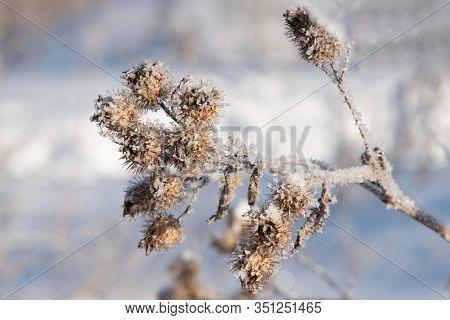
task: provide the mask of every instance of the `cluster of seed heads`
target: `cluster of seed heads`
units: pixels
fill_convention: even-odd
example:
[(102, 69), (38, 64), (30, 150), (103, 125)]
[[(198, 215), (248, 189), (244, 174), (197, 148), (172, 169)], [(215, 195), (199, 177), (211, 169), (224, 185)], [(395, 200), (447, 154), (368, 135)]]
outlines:
[[(288, 257), (300, 249), (313, 234), (320, 232), (329, 213), (329, 207), (336, 201), (330, 192), (331, 185), (325, 178), (319, 179), (305, 170), (304, 175), (281, 173), (264, 164), (261, 158), (234, 136), (224, 143), (218, 138), (216, 125), (225, 105), (222, 92), (210, 82), (187, 76), (176, 82), (160, 62), (145, 61), (124, 72), (124, 85), (122, 89), (97, 99), (91, 120), (99, 125), (102, 134), (118, 144), (124, 163), (136, 176), (126, 190), (122, 214), (131, 218), (143, 217), (145, 221), (143, 236), (138, 245), (147, 254), (166, 251), (180, 243), (185, 236), (181, 220), (191, 211), (192, 204), (201, 188), (211, 181), (218, 180), (220, 185), (219, 201), (216, 212), (206, 222), (213, 223), (222, 220), (228, 213), (236, 191), (244, 183), (242, 177), (249, 176), (248, 199), (250, 210), (242, 214), (243, 224), (239, 231), (232, 234), (230, 243), (221, 246), (224, 251), (233, 248), (231, 255), (232, 268), (244, 288), (251, 294), (263, 289), (279, 267), (282, 259)], [(296, 45), (301, 57), (319, 67), (332, 62), (341, 56), (343, 45), (337, 38), (315, 22), (304, 7), (288, 10), (284, 15), (289, 35)], [(171, 121), (168, 125), (144, 120), (148, 112), (163, 111)], [(262, 179), (270, 176), (270, 193), (264, 200), (259, 199)], [(174, 209), (182, 205), (187, 207), (176, 217)]]
[[(213, 84), (187, 76), (177, 83), (160, 62), (145, 61), (124, 72), (124, 88), (107, 95), (98, 97), (91, 120), (97, 123), (101, 130), (101, 134), (109, 138), (118, 145), (125, 165), (137, 175), (126, 190), (122, 214), (131, 218), (146, 217), (146, 222), (143, 232), (144, 236), (138, 246), (145, 249), (147, 254), (153, 251), (165, 251), (181, 242), (184, 234), (180, 219), (170, 214), (170, 210), (185, 201), (187, 196), (212, 173), (215, 163), (217, 150), (217, 139), (214, 123), (224, 105), (222, 94)], [(173, 121), (171, 125), (165, 126), (157, 122), (144, 121), (144, 116), (149, 113), (163, 109)]]

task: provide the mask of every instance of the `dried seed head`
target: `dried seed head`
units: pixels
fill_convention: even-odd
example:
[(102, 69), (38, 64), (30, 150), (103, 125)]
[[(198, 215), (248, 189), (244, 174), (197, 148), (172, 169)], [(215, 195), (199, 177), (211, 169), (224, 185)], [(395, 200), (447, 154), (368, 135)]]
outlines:
[(238, 248), (237, 252), (234, 253), (232, 269), (241, 281), (242, 288), (251, 293), (256, 293), (264, 288), (276, 270), (279, 264), (279, 259), (275, 257), (259, 251), (252, 251)]
[(184, 233), (180, 222), (171, 215), (163, 215), (153, 219), (148, 222), (143, 231), (145, 237), (138, 243), (138, 248), (144, 248), (147, 255), (155, 250), (161, 252), (167, 251), (169, 249), (174, 247), (182, 242)]
[(180, 177), (174, 174), (169, 173), (165, 172), (159, 172), (153, 171), (151, 178), (152, 180), (151, 187), (155, 195), (155, 210), (167, 210), (173, 207), (181, 202), (185, 195), (185, 191), (183, 186), (183, 182)]
[(123, 207), (123, 216), (129, 216), (132, 218), (134, 218), (141, 214), (152, 211), (154, 206), (152, 201), (153, 195), (150, 188), (150, 181), (148, 176), (142, 177), (132, 180), (129, 186), (125, 192), (125, 197)]
[(163, 141), (163, 133), (161, 129), (140, 126), (136, 131), (131, 132), (126, 136), (115, 142), (121, 145), (120, 150), (123, 153), (122, 158), (129, 169), (138, 172), (143, 172), (148, 169), (149, 166), (157, 164), (162, 150)]
[(252, 250), (256, 248), (270, 254), (282, 256), (285, 250), (291, 242), (292, 234), (292, 221), (284, 217), (282, 212), (273, 205), (271, 205), (264, 209), (256, 209), (254, 208), (246, 214), (251, 218), (245, 229), (241, 244), (244, 248)]
[(207, 129), (203, 130), (199, 130), (196, 128), (189, 128), (183, 129), (177, 128), (169, 133), (166, 145), (166, 161), (174, 165), (178, 169), (182, 171), (190, 171), (195, 172), (196, 167), (200, 166), (205, 169), (210, 165), (210, 161), (216, 150), (215, 133)]
[(118, 94), (113, 96), (101, 96), (99, 95), (96, 101), (94, 115), (91, 117), (91, 121), (96, 122), (102, 129), (105, 128), (117, 133), (126, 133), (133, 129), (139, 121), (140, 113), (136, 106), (132, 101), (130, 97), (122, 94)]
[(133, 218), (144, 213), (153, 215), (170, 209), (176, 206), (184, 199), (185, 193), (182, 180), (176, 175), (166, 170), (155, 170), (149, 175), (133, 180), (129, 187), (127, 188), (123, 207), (124, 208), (123, 215), (132, 217)]
[(344, 49), (344, 45), (337, 37), (320, 25), (315, 22), (311, 17), (306, 8), (302, 7), (298, 7), (297, 9), (288, 9), (284, 15), (287, 31), (287, 35), (296, 46), (301, 57), (319, 67), (321, 67), (326, 63), (334, 62), (338, 57), (342, 55)]
[(145, 61), (124, 72), (123, 78), (126, 80), (126, 84), (132, 91), (140, 103), (140, 106), (145, 109), (156, 110), (159, 108), (159, 104), (168, 99), (173, 87), (171, 78), (161, 62), (157, 61), (158, 62)]
[(224, 105), (222, 93), (214, 86), (210, 82), (201, 80), (195, 80), (188, 76), (180, 81), (179, 85), (172, 95), (172, 101), (173, 105), (177, 106), (178, 115), (177, 116), (182, 122), (200, 122), (209, 121), (215, 119)]
[(311, 187), (307, 183), (299, 184), (293, 184), (288, 181), (284, 180), (271, 187), (271, 199), (276, 206), (284, 213), (286, 218), (296, 219), (307, 216), (311, 208), (317, 206), (317, 202), (314, 197)]

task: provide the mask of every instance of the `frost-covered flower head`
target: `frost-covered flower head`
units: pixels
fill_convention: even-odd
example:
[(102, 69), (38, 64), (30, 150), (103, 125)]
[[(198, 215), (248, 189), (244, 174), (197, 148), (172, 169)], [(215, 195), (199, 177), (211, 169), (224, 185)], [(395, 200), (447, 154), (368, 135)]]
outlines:
[(103, 96), (99, 95), (94, 106), (94, 113), (91, 117), (91, 121), (96, 122), (102, 130), (105, 129), (109, 130), (110, 134), (114, 132), (123, 134), (135, 128), (139, 120), (141, 114), (139, 109), (135, 105), (130, 97), (124, 94), (116, 93), (118, 94)]
[(169, 132), (165, 149), (168, 162), (172, 164), (179, 170), (185, 172), (191, 172), (190, 176), (195, 176), (208, 169), (212, 165), (212, 161), (216, 152), (217, 144), (215, 134), (208, 127), (201, 130), (195, 127), (190, 128), (175, 128)]
[(145, 109), (156, 110), (159, 108), (159, 104), (162, 103), (169, 98), (172, 90), (172, 78), (161, 62), (144, 61), (124, 72), (123, 78), (126, 80), (126, 85), (132, 90), (133, 94), (137, 97), (141, 107)]
[(336, 36), (320, 25), (311, 17), (307, 9), (301, 6), (295, 9), (288, 9), (284, 15), (287, 30), (287, 34), (291, 40), (297, 47), (300, 56), (304, 59), (312, 63), (316, 66), (321, 67), (326, 63), (332, 62), (342, 55), (344, 49), (344, 45)]
[(148, 175), (135, 179), (126, 190), (123, 215), (126, 216), (135, 217), (141, 214), (152, 214), (155, 212), (164, 212), (178, 205), (183, 199), (185, 195), (185, 191), (183, 183), (179, 175), (171, 169), (155, 169)]
[(292, 221), (284, 217), (282, 211), (272, 204), (266, 208), (260, 209), (252, 208), (248, 214), (251, 220), (245, 231), (242, 245), (246, 247), (257, 247), (261, 250), (277, 255), (283, 255), (283, 253), (291, 241), (292, 231), (291, 233)]
[(304, 180), (293, 181), (293, 179), (289, 176), (280, 180), (271, 186), (271, 193), (270, 197), (272, 201), (284, 214), (286, 218), (291, 218), (295, 220), (301, 217), (306, 217), (311, 209), (318, 206), (317, 200), (315, 199), (313, 190), (314, 186), (311, 182)]
[(237, 253), (233, 257), (232, 270), (240, 280), (242, 288), (252, 293), (256, 293), (264, 288), (279, 267), (279, 259), (272, 255), (263, 252), (247, 250), (246, 249), (240, 250), (238, 249)]
[(133, 131), (129, 132), (129, 134), (115, 141), (120, 145), (120, 150), (122, 153), (122, 158), (125, 162), (125, 165), (130, 169), (136, 172), (143, 172), (149, 168), (149, 166), (155, 165), (158, 163), (159, 157), (162, 151), (164, 138), (162, 129), (156, 127), (140, 126)]
[(184, 233), (183, 229), (178, 219), (176, 219), (171, 215), (162, 214), (149, 220), (143, 231), (145, 237), (139, 242), (138, 247), (144, 249), (147, 255), (155, 250), (161, 252), (167, 251), (168, 249), (172, 248), (182, 242)]
[(180, 81), (179, 85), (174, 92), (172, 96), (172, 102), (177, 108), (177, 117), (184, 122), (195, 122), (212, 121), (219, 115), (220, 111), (224, 106), (223, 96), (219, 89), (213, 85), (210, 81), (205, 81), (188, 76)]
[(292, 222), (283, 217), (283, 213), (275, 205), (269, 205), (268, 207), (262, 208), (253, 207), (246, 215), (248, 220), (244, 227), (243, 234), (239, 243), (231, 257), (232, 269), (240, 280), (243, 288), (248, 291), (254, 293), (262, 289), (267, 283), (277, 268), (280, 260), (284, 255), (287, 248), (291, 242), (291, 234)]

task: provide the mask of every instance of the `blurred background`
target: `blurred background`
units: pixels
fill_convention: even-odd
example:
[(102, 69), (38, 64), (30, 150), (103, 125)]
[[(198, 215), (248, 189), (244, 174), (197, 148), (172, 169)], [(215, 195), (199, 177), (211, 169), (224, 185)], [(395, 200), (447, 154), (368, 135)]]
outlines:
[[(325, 75), (299, 59), (294, 48), (285, 37), (282, 14), (286, 8), (298, 5), (297, 1), (240, 0), (150, 0), (35, 0), (0, 0), (0, 296), (15, 299), (151, 299), (163, 297), (179, 278), (179, 257), (194, 257), (196, 286), (213, 298), (241, 297), (238, 280), (229, 272), (228, 256), (210, 245), (226, 225), (208, 226), (204, 222), (217, 207), (218, 186), (214, 183), (200, 194), (194, 213), (186, 218), (186, 240), (171, 252), (147, 256), (135, 247), (140, 237), (141, 221), (121, 220), (123, 192), (131, 176), (121, 164), (116, 146), (98, 135), (98, 129), (89, 120), (97, 94), (120, 87), (117, 79), (123, 70), (144, 59), (162, 60), (179, 79), (187, 74), (211, 79), (226, 93), (227, 109), (221, 125), (254, 126), (296, 128), (299, 136), (306, 126), (312, 126), (303, 148), (303, 155), (346, 166), (357, 164), (362, 145), (349, 113), (342, 104), (335, 88), (329, 85), (271, 122), (273, 118), (327, 82)], [(355, 41), (353, 62), (363, 61), (350, 71), (349, 86), (375, 140), (383, 145), (395, 166), (394, 176), (407, 194), (438, 218), (450, 223), (450, 169), (449, 165), (450, 135), (450, 34), (449, 6), (422, 20), (446, 1), (401, 0), (397, 1), (337, 0), (333, 1), (303, 1), (320, 20), (345, 39)], [(369, 249), (329, 222), (322, 233), (312, 238), (302, 253), (310, 260), (283, 260), (282, 270), (259, 298), (344, 298), (343, 290), (358, 299), (439, 299), (438, 294)], [(450, 273), (450, 246), (436, 234), (395, 211), (388, 211), (379, 200), (356, 186), (336, 191), (339, 201), (331, 210), (332, 220), (442, 294), (447, 296)], [(290, 142), (273, 142), (271, 151), (275, 157), (290, 152)], [(13, 291), (56, 262), (61, 262), (19, 291)], [(245, 210), (244, 201), (238, 199), (233, 203), (236, 213)], [(320, 275), (319, 264), (332, 280), (335, 288)], [(81, 54), (96, 62), (102, 69), (86, 61)], [(242, 187), (239, 193), (245, 197), (246, 189)]]

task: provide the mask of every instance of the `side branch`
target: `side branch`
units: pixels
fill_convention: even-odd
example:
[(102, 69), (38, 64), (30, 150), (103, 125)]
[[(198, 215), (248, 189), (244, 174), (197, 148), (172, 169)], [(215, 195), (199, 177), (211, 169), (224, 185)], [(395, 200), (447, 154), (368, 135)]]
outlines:
[(179, 123), (175, 115), (169, 107), (163, 102), (159, 104), (160, 106), (167, 115), (174, 121), (176, 122), (174, 123)]
[[(319, 176), (326, 177), (330, 183), (341, 185), (352, 183), (356, 183), (370, 192), (386, 204), (390, 208), (394, 209), (415, 220), (431, 230), (435, 232), (445, 240), (450, 243), (450, 226), (429, 214), (422, 209), (417, 207), (414, 202), (401, 192), (393, 179), (383, 181), (384, 188), (375, 178), (371, 168), (366, 165), (364, 166), (345, 169), (336, 170), (333, 166), (322, 161), (312, 161), (314, 165), (320, 166), (321, 170), (316, 169), (311, 172), (321, 172)], [(389, 186), (386, 186), (387, 181), (389, 181)], [(392, 190), (397, 190), (397, 192), (392, 192)], [(391, 192), (386, 191), (391, 189)]]
[(437, 233), (441, 237), (448, 242), (450, 242), (450, 227), (443, 222), (432, 216), (426, 212), (422, 209), (415, 206), (409, 198), (398, 198), (394, 199), (387, 194), (387, 193), (374, 183), (370, 182), (360, 183), (360, 187), (361, 186), (379, 198), (384, 203), (418, 222)]

